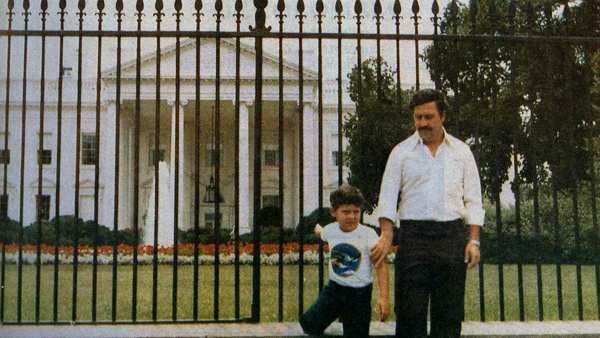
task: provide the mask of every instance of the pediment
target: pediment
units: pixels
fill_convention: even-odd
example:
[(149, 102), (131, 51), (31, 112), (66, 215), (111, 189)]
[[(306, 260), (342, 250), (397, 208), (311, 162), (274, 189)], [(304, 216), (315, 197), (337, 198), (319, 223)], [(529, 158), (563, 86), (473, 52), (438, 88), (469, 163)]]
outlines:
[[(45, 188), (55, 188), (55, 182), (52, 180), (45, 178), (43, 178), (42, 181), (42, 187)], [(31, 181), (29, 185), (30, 188), (37, 188), (39, 183), (39, 179), (35, 179)], [(9, 183), (8, 188), (12, 187), (11, 186)]]
[[(84, 180), (79, 183), (79, 187), (81, 191), (85, 191), (89, 193), (89, 192), (94, 190), (95, 188), (95, 182), (92, 180)], [(104, 186), (103, 184), (99, 184), (98, 188), (102, 190), (103, 188), (104, 190)]]
[[(215, 39), (202, 39), (200, 49), (200, 78), (206, 80), (215, 80), (217, 66), (216, 55), (217, 50)], [(236, 41), (232, 39), (220, 39), (220, 79), (225, 80), (234, 80), (236, 76)], [(191, 38), (180, 41), (180, 79), (196, 79), (196, 40)], [(240, 79), (245, 80), (253, 80), (255, 76), (255, 54), (254, 46), (240, 42)], [(161, 80), (176, 79), (176, 45), (172, 44), (161, 49)], [(140, 73), (142, 79), (156, 80), (157, 54), (154, 46), (154, 50), (148, 51), (141, 58), (141, 66)], [(264, 79), (279, 79), (279, 60), (278, 56), (264, 52), (263, 73)], [(287, 80), (294, 80), (299, 78), (300, 68), (294, 63), (284, 60), (283, 65), (283, 77)], [(136, 59), (127, 62), (123, 63), (121, 73), (122, 79), (136, 79)], [(308, 69), (303, 69), (304, 80), (317, 80), (317, 73)], [(116, 67), (105, 71), (103, 78), (108, 79), (116, 79)]]
[[(7, 185), (7, 190), (10, 190), (15, 189), (15, 186), (10, 182), (8, 182)], [(3, 181), (0, 181), (0, 189), (1, 191), (4, 187), (4, 185)]]

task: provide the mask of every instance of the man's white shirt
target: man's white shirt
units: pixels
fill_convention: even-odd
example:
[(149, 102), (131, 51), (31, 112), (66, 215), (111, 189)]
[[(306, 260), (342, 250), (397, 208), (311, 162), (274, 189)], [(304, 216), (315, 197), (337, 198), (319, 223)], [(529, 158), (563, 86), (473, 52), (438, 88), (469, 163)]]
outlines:
[[(420, 220), (449, 221), (461, 218), (469, 225), (484, 225), (484, 211), (482, 205), (481, 188), (478, 170), (472, 153), (468, 145), (452, 136), (444, 130), (444, 140), (438, 148), (434, 157), (417, 132), (396, 146), (392, 151), (388, 159), (382, 181), (378, 206), (378, 217), (390, 219), (399, 225), (399, 220)], [(397, 208), (399, 195), (400, 203)]]

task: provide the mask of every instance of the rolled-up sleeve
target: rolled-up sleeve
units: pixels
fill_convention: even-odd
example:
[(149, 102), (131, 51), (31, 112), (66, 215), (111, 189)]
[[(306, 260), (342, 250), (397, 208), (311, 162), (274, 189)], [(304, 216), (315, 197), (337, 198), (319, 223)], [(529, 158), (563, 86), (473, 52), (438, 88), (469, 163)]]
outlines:
[(402, 159), (403, 155), (400, 147), (396, 146), (392, 151), (388, 159), (382, 180), (378, 202), (377, 213), (378, 218), (386, 218), (394, 222), (396, 221), (398, 198), (402, 182)]
[(469, 150), (469, 155), (466, 160), (465, 167), (464, 165), (465, 171), (463, 178), (464, 190), (463, 200), (466, 211), (465, 220), (469, 225), (476, 225), (483, 226), (484, 222), (485, 214), (482, 203), (482, 198), (480, 178), (476, 163), (473, 155)]

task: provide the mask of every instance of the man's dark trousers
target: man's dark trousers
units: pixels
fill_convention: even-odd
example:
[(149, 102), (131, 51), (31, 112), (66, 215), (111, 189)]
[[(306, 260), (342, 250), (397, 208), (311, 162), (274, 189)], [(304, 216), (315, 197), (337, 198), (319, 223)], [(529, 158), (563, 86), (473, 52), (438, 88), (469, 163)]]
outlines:
[(431, 311), (430, 315), (431, 327), (430, 337), (460, 337), (464, 312), (464, 296), (466, 273), (466, 265), (464, 261), (464, 252), (467, 241), (467, 229), (461, 220), (446, 222), (401, 220), (400, 225), (399, 246), (396, 254), (395, 267), (395, 300), (396, 324), (396, 337), (414, 338), (427, 337), (427, 312), (430, 301)]

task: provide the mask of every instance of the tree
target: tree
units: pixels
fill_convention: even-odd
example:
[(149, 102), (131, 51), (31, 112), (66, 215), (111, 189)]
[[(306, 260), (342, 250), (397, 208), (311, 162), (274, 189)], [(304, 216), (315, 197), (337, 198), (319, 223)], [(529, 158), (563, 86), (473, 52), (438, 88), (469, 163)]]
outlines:
[[(343, 125), (344, 135), (349, 141), (349, 146), (345, 155), (350, 170), (349, 183), (359, 188), (365, 196), (366, 202), (365, 211), (370, 212), (374, 209), (377, 203), (382, 176), (389, 154), (394, 146), (414, 132), (411, 115), (406, 100), (400, 102), (400, 98), (408, 94), (402, 90), (398, 96), (398, 86), (395, 82), (395, 72), (381, 59), (372, 58), (362, 62), (359, 75), (359, 69), (356, 65), (348, 75), (350, 82), (348, 89), (351, 99), (357, 104), (356, 111), (349, 115)], [(378, 63), (381, 70), (381, 74), (379, 84), (377, 73)]]
[[(592, 83), (591, 56), (597, 53), (597, 45), (588, 44), (524, 43), (487, 40), (483, 41), (437, 41), (425, 52), (424, 57), (433, 79), (440, 89), (452, 95), (451, 100), (454, 106), (455, 120), (448, 124), (448, 129), (471, 142), (480, 168), (484, 190), (493, 200), (498, 200), (501, 187), (508, 177), (512, 154), (517, 153), (522, 161), (519, 165), (521, 178), (526, 182), (536, 184), (538, 180), (552, 179), (559, 189), (572, 188), (580, 181), (588, 179), (592, 161), (576, 161), (589, 156), (587, 145), (590, 137), (598, 132), (592, 129), (597, 113), (593, 108), (599, 98), (591, 92)], [(598, 35), (600, 25), (598, 21), (598, 3), (588, 0), (567, 6), (561, 1), (514, 1), (483, 0), (472, 1), (468, 7), (451, 2), (440, 25), (441, 32), (453, 34), (555, 36), (581, 36)]]

